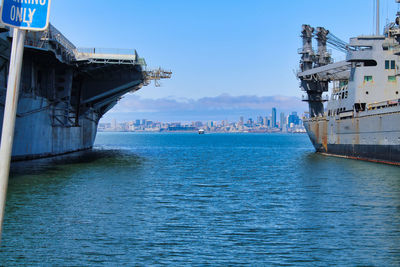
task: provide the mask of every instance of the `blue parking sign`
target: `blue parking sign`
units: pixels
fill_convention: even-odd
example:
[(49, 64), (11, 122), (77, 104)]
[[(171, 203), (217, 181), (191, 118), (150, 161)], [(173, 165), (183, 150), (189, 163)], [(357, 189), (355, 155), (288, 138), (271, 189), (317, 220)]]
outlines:
[(2, 5), (1, 22), (6, 25), (17, 28), (26, 30), (39, 31), (45, 30), (47, 28), (49, 19), (50, 1), (52, 0), (2, 0)]

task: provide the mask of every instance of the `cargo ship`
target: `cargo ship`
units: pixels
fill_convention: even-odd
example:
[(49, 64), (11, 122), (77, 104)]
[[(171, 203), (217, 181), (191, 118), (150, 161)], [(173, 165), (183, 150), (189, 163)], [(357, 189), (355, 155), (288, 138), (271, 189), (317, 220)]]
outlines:
[[(92, 148), (96, 135), (98, 122), (103, 115), (113, 107), (124, 94), (137, 91), (152, 80), (171, 77), (171, 72), (160, 69), (147, 72), (145, 59), (139, 57), (135, 50), (98, 49), (94, 48), (89, 49), (77, 48), (63, 34), (50, 24), (46, 31), (40, 32), (27, 32), (25, 43), (19, 98), (12, 155), (12, 160), (26, 160), (59, 155)], [(13, 31), (4, 25), (0, 25), (0, 126), (3, 119), (12, 36)]]
[[(322, 27), (313, 28), (309, 25), (302, 25), (302, 35), (303, 47), (298, 51), (301, 56), (300, 69), (296, 76), (300, 79), (300, 87), (306, 94), (302, 99), (308, 103), (309, 111), (303, 122), (310, 139), (317, 152), (329, 155), (378, 162), (400, 165), (400, 73), (399, 59), (400, 53), (400, 13), (398, 12), (394, 22), (388, 23), (384, 28), (384, 33), (380, 35), (379, 18), (379, 1), (377, 1), (377, 17), (376, 34), (368, 36), (359, 36), (350, 39), (349, 43), (344, 42)], [(333, 62), (331, 54), (327, 49), (327, 45), (346, 53), (345, 61)], [(313, 51), (312, 38), (316, 38), (317, 50)]]

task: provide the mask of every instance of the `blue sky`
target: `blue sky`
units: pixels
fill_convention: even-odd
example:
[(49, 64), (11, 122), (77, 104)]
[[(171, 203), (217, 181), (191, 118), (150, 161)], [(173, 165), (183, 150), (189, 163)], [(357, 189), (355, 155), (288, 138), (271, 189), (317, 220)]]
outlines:
[[(88, 0), (53, 0), (51, 10), (51, 22), (58, 28), (78, 47), (134, 48), (145, 59), (150, 67), (161, 67), (173, 70), (173, 79), (162, 81), (162, 87), (147, 86), (140, 90), (135, 97), (146, 99), (172, 98), (184, 101), (191, 99), (197, 100), (206, 97), (217, 97), (223, 94), (234, 96), (250, 95), (260, 97), (277, 95), (295, 97), (302, 97), (293, 71), (298, 68), (299, 56), (296, 51), (301, 45), (300, 35), (301, 25), (305, 23), (315, 26), (323, 26), (342, 39), (348, 41), (349, 37), (362, 34), (370, 34), (374, 31), (373, 20), (373, 0), (294, 0), (280, 1), (258, 0), (167, 0), (120, 0), (116, 1)], [(393, 19), (398, 8), (394, 0), (381, 0), (381, 10), (382, 26), (387, 17)], [(344, 55), (337, 53), (338, 58), (344, 59)], [(133, 96), (127, 96), (125, 102)]]

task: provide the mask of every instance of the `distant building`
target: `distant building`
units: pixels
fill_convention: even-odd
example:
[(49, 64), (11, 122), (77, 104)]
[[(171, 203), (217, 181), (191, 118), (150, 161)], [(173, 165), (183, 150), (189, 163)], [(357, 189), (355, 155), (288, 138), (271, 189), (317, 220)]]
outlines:
[(272, 128), (276, 128), (277, 127), (276, 120), (276, 108), (272, 108), (272, 113), (271, 126)]
[(263, 126), (268, 126), (268, 118), (267, 117), (263, 117), (263, 124), (262, 122)]
[(197, 122), (194, 122), (191, 124), (195, 127), (202, 127), (203, 125), (204, 124), (200, 121), (195, 121)]
[(258, 116), (257, 119), (257, 124), (262, 125), (263, 125), (263, 120), (262, 116)]
[(280, 114), (280, 128), (282, 129), (284, 128), (286, 124), (286, 120), (285, 115), (282, 111)]
[(293, 122), (293, 125), (299, 125), (300, 123), (300, 119), (297, 114), (297, 112), (291, 112), (293, 113), (289, 115), (288, 120), (288, 125), (292, 125)]

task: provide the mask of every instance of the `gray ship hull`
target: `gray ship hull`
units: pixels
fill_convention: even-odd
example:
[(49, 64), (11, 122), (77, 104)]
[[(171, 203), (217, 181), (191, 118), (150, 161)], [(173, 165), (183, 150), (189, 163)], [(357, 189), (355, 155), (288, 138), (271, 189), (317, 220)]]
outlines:
[[(84, 150), (92, 148), (96, 136), (98, 116), (95, 112), (88, 112), (80, 118), (80, 125), (67, 127), (56, 125), (52, 119), (55, 107), (48, 103), (47, 99), (38, 97), (34, 98), (22, 96), (20, 98), (15, 128), (13, 151), (12, 152), (12, 160), (28, 160), (38, 158), (47, 157)], [(2, 125), (3, 110), (1, 110), (0, 116), (1, 118), (0, 122)]]
[[(349, 43), (344, 42), (322, 27), (313, 28), (305, 23), (302, 27), (302, 35), (303, 47), (298, 51), (301, 55), (300, 70), (297, 75), (301, 82), (300, 87), (307, 94), (302, 100), (308, 102), (309, 110), (307, 117), (303, 121), (311, 141), (317, 152), (330, 155), (400, 165), (400, 59), (400, 13), (397, 13), (395, 21), (387, 23), (381, 36), (378, 26), (376, 35), (362, 35), (350, 38)], [(328, 44), (341, 51), (346, 53), (346, 59), (338, 62), (333, 62), (330, 52), (326, 49)], [(313, 38), (317, 44), (317, 50), (313, 50)], [(329, 92), (330, 97), (322, 95)]]
[[(42, 33), (28, 33), (25, 45), (17, 114), (12, 155), (12, 160), (26, 160), (59, 155), (92, 148), (96, 136), (98, 123), (101, 117), (115, 105), (124, 94), (136, 91), (146, 84), (146, 75), (142, 68), (144, 60), (139, 58), (134, 50), (126, 54), (114, 54), (92, 49), (81, 52), (56, 29), (51, 24), (49, 29)], [(0, 124), (2, 124), (7, 84), (8, 69), (11, 43), (10, 32), (7, 28), (0, 28)]]
[(400, 114), (398, 106), (388, 108), (382, 113), (382, 109), (361, 112), (354, 117), (341, 119), (336, 117), (317, 117), (304, 120), (304, 124), (311, 141), (317, 152), (324, 154), (356, 159), (400, 165)]

